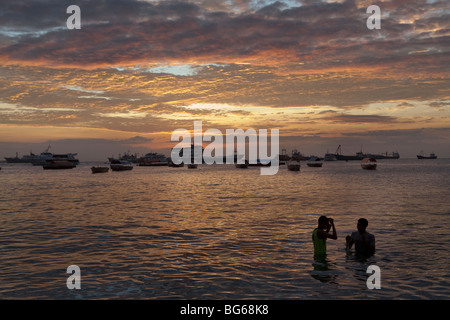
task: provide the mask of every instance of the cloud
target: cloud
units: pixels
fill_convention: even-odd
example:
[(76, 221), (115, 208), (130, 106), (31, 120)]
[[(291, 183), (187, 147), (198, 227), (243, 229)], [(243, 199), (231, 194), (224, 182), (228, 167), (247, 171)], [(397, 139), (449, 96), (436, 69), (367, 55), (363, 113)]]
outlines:
[(324, 120), (331, 121), (337, 123), (385, 123), (396, 122), (398, 119), (394, 117), (390, 116), (374, 115), (357, 115), (342, 114), (338, 115), (335, 115), (321, 118)]
[[(415, 5), (403, 5), (398, 1), (385, 1), (382, 5), (384, 16), (382, 30), (374, 32), (367, 29), (365, 23), (367, 15), (360, 1), (348, 0), (340, 2), (305, 2), (301, 5), (294, 6), (281, 2), (268, 3), (262, 7), (251, 7), (238, 0), (223, 6), (217, 0), (208, 6), (206, 1), (171, 1), (151, 2), (132, 0), (116, 0), (112, 1), (80, 1), (78, 5), (82, 8), (82, 30), (57, 29), (67, 20), (66, 8), (70, 2), (32, 1), (23, 7), (22, 1), (6, 2), (1, 14), (3, 35), (9, 33), (14, 42), (0, 46), (0, 56), (5, 63), (16, 63), (32, 65), (63, 66), (82, 68), (93, 68), (165, 61), (189, 64), (220, 62), (232, 63), (246, 61), (255, 64), (268, 64), (302, 72), (334, 68), (356, 68), (395, 69), (405, 71), (414, 65), (438, 73), (444, 72), (438, 66), (449, 65), (448, 45), (450, 41), (448, 17), (448, 5), (441, 1), (415, 1)], [(27, 30), (36, 34), (23, 34), (14, 36), (11, 31)], [(422, 51), (427, 54), (407, 54)]]

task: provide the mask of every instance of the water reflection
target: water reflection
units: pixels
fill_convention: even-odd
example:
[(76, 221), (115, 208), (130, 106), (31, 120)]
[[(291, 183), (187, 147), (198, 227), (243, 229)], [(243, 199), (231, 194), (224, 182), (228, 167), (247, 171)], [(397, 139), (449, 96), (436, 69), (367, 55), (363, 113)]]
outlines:
[(363, 254), (351, 252), (347, 251), (345, 258), (345, 267), (348, 271), (352, 273), (354, 278), (359, 281), (366, 283), (369, 276), (371, 275), (367, 273), (367, 268), (372, 265), (377, 265), (377, 261), (374, 254)]
[(315, 255), (313, 264), (312, 262), (313, 269), (310, 273), (311, 277), (323, 283), (338, 284), (338, 274), (336, 274), (336, 263), (328, 259), (327, 260), (327, 255)]

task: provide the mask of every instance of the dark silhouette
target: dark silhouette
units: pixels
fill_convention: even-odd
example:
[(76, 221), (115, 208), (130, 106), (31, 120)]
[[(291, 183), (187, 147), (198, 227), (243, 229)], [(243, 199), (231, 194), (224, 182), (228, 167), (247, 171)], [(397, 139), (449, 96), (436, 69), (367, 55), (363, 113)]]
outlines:
[(349, 250), (352, 248), (353, 244), (355, 244), (355, 250), (356, 254), (361, 255), (370, 255), (374, 254), (375, 250), (375, 236), (366, 231), (368, 224), (368, 219), (362, 218), (358, 220), (357, 226), (357, 230), (350, 235), (346, 235), (346, 249)]
[[(329, 218), (325, 216), (321, 216), (318, 220), (318, 227), (314, 229), (312, 235), (312, 239), (314, 247), (314, 256), (321, 256), (326, 255), (326, 239), (328, 238), (336, 240), (337, 239), (337, 235), (333, 219)], [(330, 229), (332, 229), (332, 234), (329, 233)]]

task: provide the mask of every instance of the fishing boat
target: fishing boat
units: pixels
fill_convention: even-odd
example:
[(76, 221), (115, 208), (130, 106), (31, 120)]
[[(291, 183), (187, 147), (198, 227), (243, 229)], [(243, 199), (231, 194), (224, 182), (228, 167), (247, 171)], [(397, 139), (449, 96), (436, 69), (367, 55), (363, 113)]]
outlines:
[(113, 160), (110, 165), (111, 170), (114, 171), (123, 171), (132, 170), (133, 168), (132, 163), (128, 161), (122, 160), (121, 161), (117, 160)]
[(307, 162), (307, 166), (312, 167), (322, 167), (323, 163), (321, 159), (317, 157), (313, 156), (311, 156)]
[(437, 159), (437, 156), (432, 151), (432, 154), (431, 152), (429, 156), (425, 156), (423, 155), (423, 151), (421, 151), (421, 154), (417, 155), (417, 158), (420, 159)]
[(375, 158), (364, 158), (361, 163), (361, 165), (362, 169), (369, 170), (375, 170), (377, 166), (377, 162)]
[(44, 170), (55, 169), (71, 169), (76, 167), (76, 164), (73, 163), (69, 161), (58, 161), (50, 160), (45, 163), (42, 164), (42, 166)]
[(292, 160), (288, 161), (287, 165), (287, 169), (290, 171), (300, 171), (300, 162), (296, 160)]
[(93, 166), (95, 167), (91, 167), (91, 170), (93, 174), (96, 173), (104, 173), (109, 171), (109, 168), (107, 167), (97, 167)]

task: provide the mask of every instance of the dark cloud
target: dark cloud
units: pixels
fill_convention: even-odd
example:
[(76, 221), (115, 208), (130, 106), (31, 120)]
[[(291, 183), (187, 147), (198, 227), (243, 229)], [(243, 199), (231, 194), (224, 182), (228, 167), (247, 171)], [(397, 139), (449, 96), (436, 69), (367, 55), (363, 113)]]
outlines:
[(378, 115), (357, 115), (341, 114), (339, 115), (335, 115), (321, 118), (324, 120), (326, 120), (338, 123), (386, 123), (398, 121), (395, 117)]
[[(336, 67), (387, 67), (406, 70), (413, 65), (425, 68), (423, 62), (436, 73), (443, 70), (437, 66), (450, 65), (448, 50), (449, 42), (448, 2), (436, 2), (416, 1), (416, 5), (401, 6), (401, 1), (383, 2), (382, 7), (389, 16), (383, 20), (381, 31), (371, 31), (366, 28), (367, 15), (364, 7), (358, 6), (358, 1), (348, 0), (341, 2), (304, 2), (302, 6), (288, 6), (282, 2), (274, 2), (252, 11), (239, 0), (221, 7), (218, 1), (208, 6), (206, 1), (171, 1), (151, 2), (132, 0), (90, 1), (78, 1), (82, 11), (82, 30), (66, 30), (65, 23), (67, 16), (65, 10), (72, 1), (40, 1), (5, 1), (0, 16), (3, 34), (11, 34), (14, 43), (6, 43), (0, 47), (0, 56), (5, 62), (63, 66), (75, 66), (80, 68), (162, 61), (202, 62), (247, 60), (256, 63), (285, 64), (289, 62), (303, 62), (294, 69), (305, 70)], [(412, 51), (426, 50), (431, 47), (435, 48), (424, 56), (408, 55)], [(12, 36), (12, 31), (22, 31), (33, 32)], [(403, 23), (415, 15), (422, 15), (410, 23)]]

